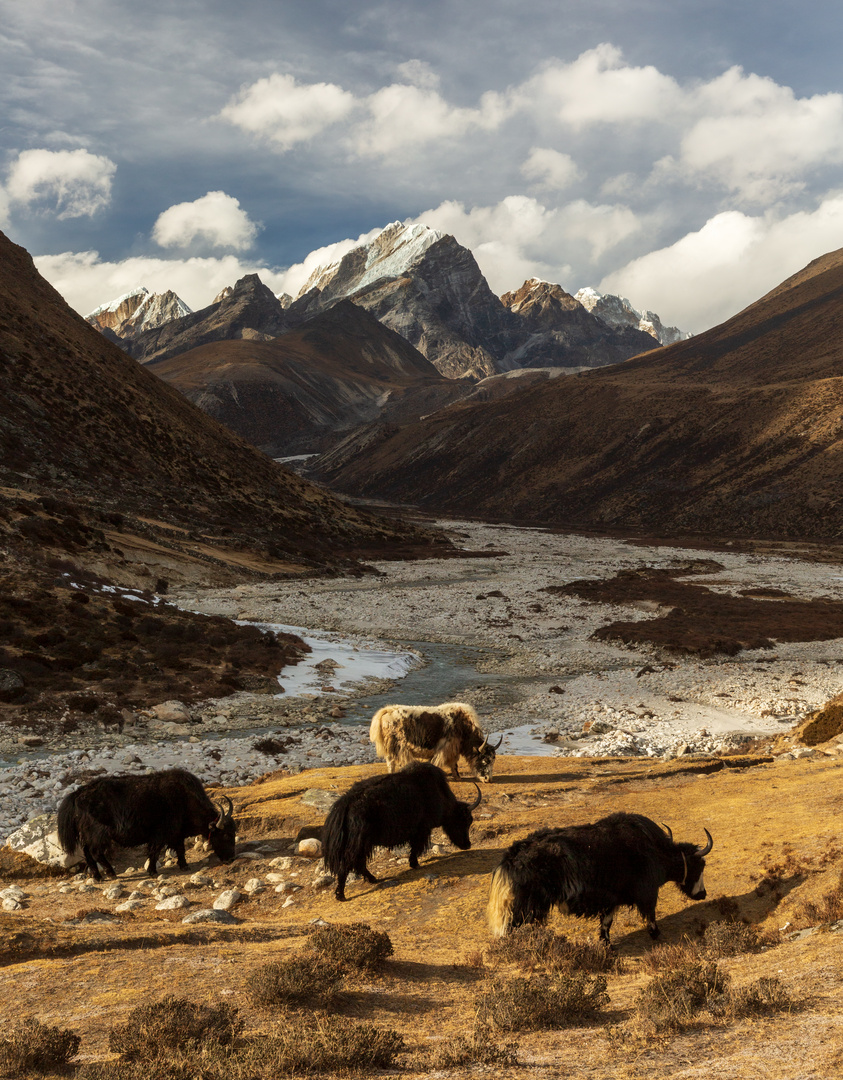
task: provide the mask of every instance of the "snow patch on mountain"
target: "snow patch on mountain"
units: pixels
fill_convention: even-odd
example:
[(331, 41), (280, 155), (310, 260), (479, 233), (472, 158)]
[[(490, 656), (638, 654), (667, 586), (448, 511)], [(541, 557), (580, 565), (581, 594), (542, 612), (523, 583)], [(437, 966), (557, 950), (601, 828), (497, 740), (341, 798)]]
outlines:
[(627, 298), (609, 294), (603, 295), (590, 287), (580, 289), (574, 297), (590, 312), (613, 327), (631, 326), (649, 334), (662, 345), (669, 345), (692, 336), (690, 332), (683, 332), (675, 327), (665, 327), (656, 313), (650, 311), (640, 312), (632, 306)]

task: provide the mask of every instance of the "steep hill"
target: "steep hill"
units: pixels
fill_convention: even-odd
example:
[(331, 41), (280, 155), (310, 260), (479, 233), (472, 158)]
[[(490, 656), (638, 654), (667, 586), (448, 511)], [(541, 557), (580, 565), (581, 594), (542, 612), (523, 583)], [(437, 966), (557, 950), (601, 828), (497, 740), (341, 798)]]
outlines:
[(843, 459), (843, 250), (826, 255), (718, 328), (616, 366), (583, 373), (481, 405), (455, 405), (420, 423), (364, 432), (365, 454), (356, 453), (353, 439), (317, 463), (317, 475), (344, 490), (417, 503), (438, 511), (582, 526), (634, 527), (668, 533), (692, 532), (787, 537), (829, 537), (843, 532), (843, 504), (838, 491)]
[(384, 415), (414, 419), (469, 390), (470, 386), (443, 377), (429, 361), (400, 336), (356, 304), (344, 300), (295, 329), (269, 341), (226, 341), (209, 344), (165, 360), (151, 362), (149, 368), (205, 411), (272, 456), (317, 451), (349, 429)]
[(185, 400), (76, 315), (37, 272), (28, 253), (0, 234), (0, 499), (0, 536), (7, 554), (21, 560), (72, 553), (76, 564), (133, 583), (139, 575), (190, 576), (284, 572), (347, 563), (356, 553), (431, 540), (428, 534), (368, 517), (280, 467)]

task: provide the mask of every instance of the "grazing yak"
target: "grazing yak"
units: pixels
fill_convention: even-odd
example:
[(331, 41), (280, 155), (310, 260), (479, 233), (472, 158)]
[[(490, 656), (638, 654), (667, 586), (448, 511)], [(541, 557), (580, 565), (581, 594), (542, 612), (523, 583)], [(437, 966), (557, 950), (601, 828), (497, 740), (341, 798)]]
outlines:
[(615, 813), (592, 824), (540, 829), (510, 846), (492, 877), (488, 914), (491, 931), (502, 938), (510, 929), (528, 923), (543, 923), (554, 905), (568, 915), (600, 918), (600, 940), (608, 944), (614, 913), (618, 907), (636, 907), (647, 926), (653, 940), (660, 935), (655, 916), (659, 887), (672, 880), (686, 896), (697, 901), (707, 897), (703, 881), (705, 858), (714, 843), (706, 828), (707, 844), (701, 848), (691, 843), (677, 843), (653, 821), (639, 814)]
[(174, 768), (143, 775), (119, 775), (96, 778), (65, 796), (58, 810), (58, 834), (62, 849), (70, 855), (81, 847), (89, 873), (97, 881), (102, 880), (98, 862), (110, 878), (117, 877), (110, 860), (112, 847), (147, 846), (149, 875), (156, 875), (159, 855), (166, 847), (174, 850), (180, 869), (187, 869), (184, 838), (201, 835), (206, 838), (221, 861), (230, 863), (235, 855), (235, 823), (231, 801), (226, 798), (228, 808), (214, 806), (198, 778), (186, 770)]
[(380, 709), (373, 717), (370, 728), (370, 739), (375, 745), (377, 755), (385, 759), (390, 773), (414, 760), (430, 761), (459, 780), (458, 763), (460, 756), (464, 757), (480, 780), (487, 782), (491, 780), (496, 750), (501, 746), (503, 735), (494, 747), (490, 745), (480, 726), (476, 712), (470, 704), (453, 702), (435, 706), (390, 705)]
[(475, 784), (478, 798), (470, 804), (458, 801), (441, 769), (429, 763), (412, 763), (401, 771), (358, 781), (334, 803), (326, 819), (322, 833), (324, 865), (337, 879), (336, 896), (339, 901), (346, 900), (344, 889), (348, 874), (354, 871), (371, 884), (378, 881), (367, 868), (368, 859), (376, 847), (391, 849), (410, 844), (409, 864), (412, 869), (418, 868), (418, 858), (429, 848), (432, 830), (440, 826), (454, 845), (461, 849), (471, 848), (469, 830), (472, 823), (472, 812), (481, 802), (480, 788)]

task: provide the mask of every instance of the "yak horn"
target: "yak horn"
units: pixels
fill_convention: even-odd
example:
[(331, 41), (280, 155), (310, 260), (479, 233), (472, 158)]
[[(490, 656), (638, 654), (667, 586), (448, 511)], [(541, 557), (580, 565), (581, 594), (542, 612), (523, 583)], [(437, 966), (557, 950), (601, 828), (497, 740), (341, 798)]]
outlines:
[(220, 805), (220, 814), (216, 824), (217, 828), (222, 827), (226, 818), (231, 818), (233, 815), (233, 805), (230, 799), (225, 796), (221, 796), (228, 804), (228, 808), (227, 812), (224, 806)]
[(475, 783), (474, 785), (477, 790), (477, 797), (475, 801), (469, 806), (469, 810), (472, 811), (476, 809), (479, 805), (482, 798), (482, 794), (479, 786)]
[(708, 830), (704, 828), (708, 841), (707, 845), (704, 847), (697, 847), (696, 853), (698, 856), (703, 857), (707, 855), (711, 850), (713, 846), (713, 840)]
[(673, 842), (673, 836), (672, 831), (669, 826), (665, 823), (661, 821), (661, 824), (667, 834), (669, 839)]
[(495, 750), (496, 751), (499, 749), (502, 744), (504, 736), (505, 735), (501, 734), (499, 740), (498, 744), (497, 744), (491, 748)]

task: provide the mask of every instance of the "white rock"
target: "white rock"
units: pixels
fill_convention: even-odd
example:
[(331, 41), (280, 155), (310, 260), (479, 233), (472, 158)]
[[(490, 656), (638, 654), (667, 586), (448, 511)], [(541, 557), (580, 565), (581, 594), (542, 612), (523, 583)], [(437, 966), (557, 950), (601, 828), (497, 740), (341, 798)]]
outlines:
[(189, 879), (190, 883), (197, 886), (208, 886), (213, 885), (213, 879), (209, 876), (200, 872), (196, 872)]
[(214, 901), (212, 905), (213, 909), (220, 911), (228, 911), (242, 898), (242, 894), (236, 889), (230, 889), (222, 892)]
[(170, 885), (162, 885), (156, 890), (156, 894), (159, 898), (163, 899), (180, 894), (180, 890), (176, 886)]
[(7, 897), (2, 900), (2, 910), (11, 912), (11, 911), (23, 910), (23, 904), (19, 900), (12, 897)]
[(282, 906), (284, 908), (291, 906), (295, 902), (293, 897), (288, 897)]
[(120, 912), (131, 912), (143, 906), (145, 902), (145, 900), (137, 898), (130, 898), (115, 907), (115, 911)]
[(115, 885), (105, 890), (103, 894), (105, 899), (113, 900), (121, 898), (124, 894), (124, 890), (119, 886)]
[(286, 881), (286, 875), (279, 873), (271, 872), (266, 874), (266, 881), (270, 884), (277, 884)]
[(310, 858), (317, 858), (321, 857), (322, 849), (321, 841), (313, 837), (300, 841), (297, 850), (298, 854)]
[(155, 910), (162, 911), (183, 909), (190, 906), (190, 901), (182, 895), (171, 895), (162, 900), (155, 906)]
[(0, 890), (0, 898), (5, 899), (9, 898), (19, 900), (26, 898), (27, 894), (20, 886), (12, 885), (8, 887)]
[(247, 881), (244, 886), (245, 892), (251, 895), (262, 891), (265, 887), (264, 882), (257, 878), (252, 878)]

